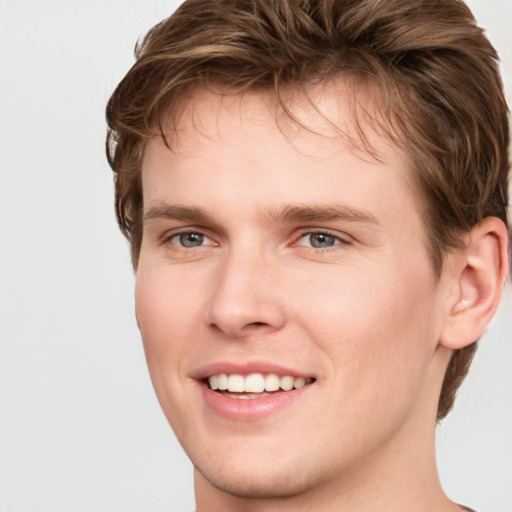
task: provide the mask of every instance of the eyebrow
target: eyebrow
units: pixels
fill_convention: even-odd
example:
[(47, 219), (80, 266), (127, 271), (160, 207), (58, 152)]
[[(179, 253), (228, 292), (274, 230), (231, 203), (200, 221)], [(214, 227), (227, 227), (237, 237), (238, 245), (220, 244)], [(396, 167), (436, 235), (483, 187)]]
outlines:
[(275, 222), (279, 221), (294, 222), (344, 221), (356, 222), (380, 226), (380, 223), (372, 213), (366, 210), (344, 204), (333, 204), (331, 205), (291, 205), (287, 206), (280, 211), (270, 212), (268, 215), (271, 220)]
[(176, 205), (158, 204), (160, 205), (153, 206), (144, 211), (143, 216), (143, 224), (145, 225), (154, 220), (163, 219), (187, 221), (198, 223), (203, 223), (212, 222), (214, 218), (201, 208)]
[[(345, 221), (362, 223), (380, 226), (380, 223), (373, 214), (366, 210), (343, 204), (317, 205), (288, 205), (281, 209), (267, 212), (265, 216), (272, 222), (314, 222)], [(178, 205), (170, 205), (163, 203), (149, 208), (144, 211), (143, 218), (144, 226), (154, 220), (163, 219), (186, 221), (201, 224), (215, 224), (213, 216), (203, 209), (199, 207)]]

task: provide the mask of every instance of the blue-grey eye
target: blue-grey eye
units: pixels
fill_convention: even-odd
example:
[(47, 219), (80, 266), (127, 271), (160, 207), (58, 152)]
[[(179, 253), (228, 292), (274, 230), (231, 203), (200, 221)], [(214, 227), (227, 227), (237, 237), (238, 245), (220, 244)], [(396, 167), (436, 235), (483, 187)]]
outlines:
[(198, 247), (203, 245), (205, 237), (199, 233), (188, 232), (182, 233), (177, 235), (176, 237), (178, 240), (180, 245), (184, 247), (191, 248)]
[(314, 233), (309, 235), (310, 239), (311, 246), (315, 248), (322, 248), (331, 247), (336, 245), (337, 241), (336, 237), (323, 233)]
[(308, 246), (316, 249), (320, 249), (329, 248), (339, 244), (340, 242), (339, 238), (327, 233), (318, 232), (314, 233), (308, 233), (303, 235), (299, 241), (299, 245), (304, 246)]

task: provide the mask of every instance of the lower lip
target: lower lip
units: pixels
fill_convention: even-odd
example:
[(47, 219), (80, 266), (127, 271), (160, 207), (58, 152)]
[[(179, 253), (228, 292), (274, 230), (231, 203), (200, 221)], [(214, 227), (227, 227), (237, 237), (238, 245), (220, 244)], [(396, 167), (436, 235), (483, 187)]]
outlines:
[(227, 397), (220, 393), (212, 390), (201, 382), (203, 397), (207, 405), (218, 415), (226, 418), (245, 421), (253, 421), (267, 417), (289, 406), (305, 393), (314, 385), (312, 383), (301, 388), (285, 392), (277, 392), (265, 397), (246, 399), (239, 399)]

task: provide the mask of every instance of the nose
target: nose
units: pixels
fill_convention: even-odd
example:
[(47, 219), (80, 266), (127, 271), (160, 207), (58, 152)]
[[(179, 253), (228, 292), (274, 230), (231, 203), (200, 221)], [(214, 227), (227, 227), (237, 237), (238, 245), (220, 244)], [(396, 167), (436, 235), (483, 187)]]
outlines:
[(269, 333), (282, 329), (286, 322), (286, 313), (277, 282), (277, 268), (259, 255), (243, 255), (233, 253), (228, 256), (221, 266), (217, 270), (214, 286), (207, 314), (207, 321), (211, 328), (218, 330), (228, 337), (233, 339), (246, 337), (250, 335)]

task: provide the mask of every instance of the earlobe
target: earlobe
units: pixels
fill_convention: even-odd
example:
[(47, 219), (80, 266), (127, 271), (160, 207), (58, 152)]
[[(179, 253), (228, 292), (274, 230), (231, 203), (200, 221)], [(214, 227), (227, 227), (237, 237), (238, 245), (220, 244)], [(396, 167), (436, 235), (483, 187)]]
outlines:
[(493, 217), (488, 217), (475, 226), (469, 234), (467, 246), (462, 253), (462, 264), (458, 267), (456, 276), (458, 289), (455, 302), (451, 307), (441, 335), (440, 344), (451, 349), (460, 349), (478, 340), (491, 320), (497, 308), (501, 295), (508, 271), (508, 238), (506, 226), (500, 219)]

